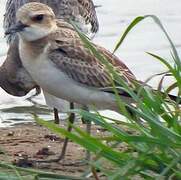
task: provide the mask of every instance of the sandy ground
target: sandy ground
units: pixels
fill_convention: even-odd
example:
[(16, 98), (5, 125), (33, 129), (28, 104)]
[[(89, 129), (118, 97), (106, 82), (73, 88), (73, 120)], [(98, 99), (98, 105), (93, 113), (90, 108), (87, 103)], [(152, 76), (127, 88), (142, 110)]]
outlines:
[[(40, 160), (44, 160), (53, 159), (59, 155), (60, 155), (61, 149), (63, 144), (64, 138), (57, 137), (56, 135), (51, 133), (50, 131), (43, 127), (31, 123), (29, 124), (19, 125), (15, 127), (9, 128), (1, 128), (0, 131), (1, 136), (0, 137), (0, 147), (2, 151), (0, 154), (0, 161), (11, 162), (19, 166), (24, 167), (30, 167), (37, 168), (43, 170), (47, 169), (47, 171), (60, 173), (66, 175), (79, 175), (83, 173), (89, 166), (83, 165), (80, 166), (76, 165), (69, 165), (72, 163), (77, 162), (82, 159), (85, 155), (85, 150), (81, 147), (72, 142), (69, 142), (66, 156), (64, 160), (59, 163), (34, 163), (34, 161)], [(94, 126), (92, 131), (95, 133), (97, 132), (97, 128)]]

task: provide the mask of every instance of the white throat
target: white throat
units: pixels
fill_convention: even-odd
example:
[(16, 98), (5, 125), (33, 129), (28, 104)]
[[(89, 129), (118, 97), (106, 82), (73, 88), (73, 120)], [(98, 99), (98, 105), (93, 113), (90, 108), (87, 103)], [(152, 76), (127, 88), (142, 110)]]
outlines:
[(25, 31), (19, 32), (19, 36), (22, 40), (29, 41), (35, 41), (43, 38), (47, 36), (53, 31), (57, 29), (57, 26), (56, 25), (51, 27), (46, 28), (35, 26), (28, 27), (23, 30)]

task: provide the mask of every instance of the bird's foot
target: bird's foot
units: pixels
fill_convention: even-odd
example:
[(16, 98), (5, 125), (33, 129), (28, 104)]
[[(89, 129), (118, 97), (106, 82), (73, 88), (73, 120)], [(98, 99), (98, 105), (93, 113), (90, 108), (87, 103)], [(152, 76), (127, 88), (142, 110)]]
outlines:
[(36, 160), (32, 161), (33, 164), (37, 166), (41, 164), (56, 163), (60, 164), (64, 166), (85, 166), (89, 164), (89, 161), (85, 160), (86, 159), (82, 160), (81, 160), (73, 162), (66, 162), (63, 157), (63, 159), (58, 158), (54, 159), (46, 160)]
[(64, 160), (65, 157), (64, 156), (60, 156), (54, 159), (44, 160), (37, 160), (34, 162), (39, 163), (59, 163)]
[(38, 106), (38, 103), (32, 99), (37, 96), (41, 93), (41, 90), (39, 86), (38, 87), (37, 85), (35, 94), (32, 95), (26, 99), (28, 101), (36, 106), (37, 104)]
[(85, 160), (79, 160), (79, 161), (64, 163), (66, 162), (60, 163), (64, 166), (85, 166), (89, 164), (89, 162), (88, 161), (84, 159)]

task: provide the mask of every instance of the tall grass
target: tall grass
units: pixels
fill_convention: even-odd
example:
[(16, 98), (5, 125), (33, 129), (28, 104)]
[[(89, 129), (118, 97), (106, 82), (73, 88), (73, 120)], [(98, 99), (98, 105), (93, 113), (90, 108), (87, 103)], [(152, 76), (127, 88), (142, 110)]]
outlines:
[[(167, 69), (167, 73), (173, 77), (175, 81), (169, 88), (165, 89), (163, 93), (153, 90), (144, 84), (137, 82), (131, 87), (126, 83), (123, 80), (104, 56), (97, 51), (93, 44), (91, 44), (87, 38), (77, 30), (81, 38), (85, 45), (101, 62), (105, 64), (111, 75), (114, 89), (118, 105), (121, 111), (126, 118), (127, 121), (118, 121), (114, 119), (110, 119), (115, 123), (110, 123), (102, 116), (98, 112), (92, 113), (82, 110), (74, 110), (74, 112), (79, 113), (85, 120), (93, 123), (105, 129), (109, 132), (109, 135), (104, 137), (99, 137), (88, 134), (74, 125), (72, 125), (74, 131), (70, 133), (54, 124), (43, 120), (37, 117), (34, 117), (38, 123), (48, 128), (58, 135), (62, 136), (63, 135), (68, 137), (76, 143), (86, 148), (93, 154), (93, 158), (89, 163), (90, 166), (80, 178), (85, 179), (91, 172), (96, 179), (101, 179), (100, 174), (104, 175), (108, 180), (132, 179), (137, 177), (139, 179), (181, 179), (181, 121), (180, 98), (175, 102), (169, 98), (168, 94), (174, 89), (177, 88), (178, 94), (179, 97), (181, 93), (181, 62), (176, 49), (168, 34), (157, 17), (152, 15), (137, 17), (128, 27), (125, 32), (121, 37), (115, 48), (114, 52), (118, 50), (124, 40), (132, 29), (141, 21), (149, 17), (151, 17), (161, 29), (167, 38), (171, 46), (171, 56), (173, 63), (169, 65), (168, 60), (152, 53), (147, 53), (150, 55), (156, 60), (165, 65)], [(115, 81), (134, 99), (137, 105), (136, 107), (124, 103), (118, 95), (118, 91), (114, 83)], [(46, 176), (56, 179), (66, 178), (56, 175), (43, 173), (45, 179)], [(42, 175), (43, 172), (40, 172), (32, 170), (26, 170), (30, 173)], [(0, 163), (0, 167), (8, 168), (12, 168), (11, 165)], [(17, 172), (25, 171), (26, 169), (16, 168)], [(134, 114), (134, 118), (127, 110), (128, 107)], [(0, 174), (0, 178), (5, 176)], [(41, 175), (37, 178), (41, 179)], [(99, 175), (97, 172), (99, 169)]]

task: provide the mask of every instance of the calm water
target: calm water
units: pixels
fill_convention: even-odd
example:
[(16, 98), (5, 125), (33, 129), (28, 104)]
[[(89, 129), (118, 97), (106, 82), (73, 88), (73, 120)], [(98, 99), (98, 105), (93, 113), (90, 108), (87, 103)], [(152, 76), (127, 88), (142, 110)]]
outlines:
[[(125, 0), (94, 0), (96, 5), (101, 5), (103, 6), (97, 9), (98, 16), (100, 23), (100, 30), (94, 41), (110, 50), (113, 49), (115, 44), (127, 26), (135, 17), (139, 15), (154, 14), (159, 16), (172, 39), (177, 47), (179, 52), (181, 52), (181, 34), (180, 36), (181, 28), (181, 1), (177, 0), (136, 0), (127, 0), (125, 3)], [(155, 53), (167, 58), (171, 64), (170, 52), (170, 48), (168, 43), (164, 36), (157, 26), (152, 22), (154, 21), (148, 19), (136, 27), (129, 36), (121, 47), (117, 52), (118, 57), (127, 64), (130, 69), (134, 72), (138, 79), (144, 80), (152, 74), (164, 71), (164, 67), (145, 53), (146, 51)], [(16, 98), (7, 94), (0, 88), (0, 126), (7, 126), (13, 123), (19, 123), (25, 120), (30, 121), (32, 116), (29, 114), (35, 110), (45, 119), (51, 119), (50, 113), (48, 109), (39, 105), (33, 106), (34, 105), (25, 99), (33, 93), (32, 91), (27, 97), (21, 98)], [(1, 0), (0, 3), (0, 49), (0, 65), (4, 60), (7, 48), (3, 34), (2, 22), (4, 10), (5, 0)], [(35, 99), (35, 101), (43, 105), (44, 105), (42, 94)], [(151, 86), (157, 86), (158, 79), (151, 82)], [(105, 113), (112, 116), (112, 113), (106, 111)], [(168, 86), (169, 81), (166, 81), (165, 86)]]

